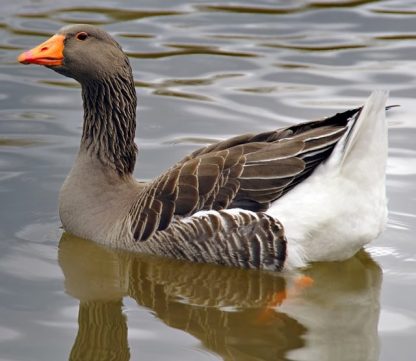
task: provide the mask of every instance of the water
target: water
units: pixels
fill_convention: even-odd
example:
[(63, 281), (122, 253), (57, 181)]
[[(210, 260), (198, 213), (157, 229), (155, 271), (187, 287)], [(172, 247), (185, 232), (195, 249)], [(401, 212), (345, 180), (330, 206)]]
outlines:
[[(416, 331), (416, 256), (414, 237), (416, 226), (416, 153), (415, 142), (416, 48), (415, 1), (294, 1), (168, 1), (74, 1), (0, 1), (0, 251), (0, 361), (99, 360), (383, 360), (414, 360), (416, 353), (413, 348)], [(390, 152), (387, 175), (390, 217), (387, 231), (356, 257), (342, 263), (316, 264), (305, 272), (316, 280), (313, 286), (299, 289), (294, 280), (264, 273), (192, 264), (115, 252), (63, 234), (57, 214), (57, 193), (74, 159), (81, 131), (81, 102), (78, 85), (42, 67), (16, 65), (15, 57), (23, 50), (37, 45), (65, 24), (83, 22), (99, 24), (112, 33), (131, 57), (139, 98), (139, 122), (137, 138), (140, 148), (136, 177), (150, 179), (195, 148), (203, 144), (240, 133), (271, 129), (303, 120), (318, 118), (361, 104), (372, 89), (391, 89), (391, 104), (402, 105), (389, 112)]]

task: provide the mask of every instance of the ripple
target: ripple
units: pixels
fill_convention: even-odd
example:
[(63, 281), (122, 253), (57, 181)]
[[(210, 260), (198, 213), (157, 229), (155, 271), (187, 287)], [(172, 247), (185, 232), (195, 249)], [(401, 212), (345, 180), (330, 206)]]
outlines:
[(172, 78), (166, 79), (156, 82), (149, 82), (137, 81), (135, 82), (136, 86), (143, 87), (158, 88), (162, 87), (163, 88), (175, 86), (202, 86), (211, 85), (221, 80), (226, 79), (240, 77), (244, 75), (241, 73), (225, 73), (223, 74), (214, 74), (210, 76), (202, 78)]
[(275, 66), (278, 67), (288, 69), (307, 69), (311, 67), (310, 65), (297, 63), (276, 63)]
[(276, 15), (289, 14), (300, 11), (299, 7), (284, 8), (282, 7), (261, 7), (247, 6), (225, 5), (196, 5), (195, 8), (201, 11), (229, 12), (236, 13), (262, 14), (267, 15)]
[[(39, 242), (45, 243), (51, 240), (55, 241), (60, 235), (62, 233), (58, 228), (57, 224), (55, 223), (35, 223), (27, 225), (17, 232), (16, 233), (16, 237), (23, 240), (29, 241), (33, 241), (35, 239)], [(44, 250), (48, 249), (49, 252), (35, 252), (45, 255), (49, 253), (50, 259), (54, 259), (55, 253), (51, 254), (49, 248), (43, 248), (46, 247), (39, 244), (34, 246), (33, 245), (29, 246), (37, 248)]]
[(120, 32), (116, 34), (118, 35), (116, 36), (127, 38), (137, 38), (150, 39), (155, 38), (155, 35), (149, 34), (145, 34), (131, 33), (127, 33)]
[(34, 257), (32, 254), (23, 254), (21, 249), (19, 253), (17, 250), (15, 254), (10, 254), (2, 258), (2, 262), (0, 266), (2, 273), (6, 273), (14, 276), (20, 279), (36, 281), (39, 280), (48, 280), (59, 279), (61, 278), (59, 268), (55, 263), (55, 262)]
[(38, 30), (21, 28), (11, 27), (8, 26), (7, 29), (8, 27), (9, 32), (15, 35), (32, 36), (45, 37), (49, 37), (55, 34), (54, 33), (53, 31), (40, 31)]
[(388, 227), (393, 229), (406, 231), (410, 229), (408, 223), (406, 222), (401, 221), (397, 219), (389, 219), (388, 222)]
[(5, 44), (0, 44), (0, 50), (18, 50), (22, 48), (16, 46)]
[(399, 176), (413, 175), (416, 174), (416, 158), (404, 158), (396, 156), (390, 156), (388, 162), (388, 174)]
[(212, 101), (214, 100), (206, 96), (200, 95), (193, 93), (189, 93), (171, 90), (165, 89), (158, 89), (153, 91), (153, 94), (163, 96), (176, 97), (193, 100), (204, 101)]
[(86, 23), (94, 25), (104, 25), (112, 22), (114, 20), (108, 19), (108, 15), (97, 13), (83, 12), (71, 11), (72, 12), (55, 13), (57, 14), (53, 17), (67, 24), (73, 24)]
[(42, 142), (36, 140), (30, 139), (18, 139), (4, 138), (0, 138), (0, 147), (28, 147), (42, 144)]
[(368, 246), (370, 247), (366, 247), (366, 251), (368, 251), (372, 257), (385, 257), (387, 256), (400, 257), (400, 253), (394, 247), (384, 246), (386, 247), (376, 246)]
[(319, 1), (311, 2), (310, 7), (313, 8), (342, 8), (355, 7), (364, 5), (377, 2), (381, 1), (379, 0), (350, 0), (342, 1), (344, 0), (336, 1), (332, 1), (323, 0)]
[(202, 78), (173, 78), (165, 79), (153, 82), (135, 81), (135, 86), (141, 88), (148, 88), (153, 89), (152, 94), (156, 95), (177, 97), (187, 99), (202, 101), (214, 101), (212, 98), (207, 96), (196, 93), (185, 92), (180, 90), (172, 89), (170, 88), (193, 87), (202, 87), (212, 85), (221, 80), (239, 77), (243, 75), (238, 73), (225, 73), (223, 74), (215, 74)]
[(0, 116), (1, 115), (3, 119), (14, 120), (24, 121), (25, 120), (48, 120), (55, 119), (48, 113), (47, 113), (26, 109), (27, 110), (22, 110), (18, 109), (20, 110), (8, 111), (0, 112)]
[(154, 59), (170, 57), (174, 56), (195, 55), (211, 55), (233, 57), (250, 57), (254, 58), (259, 56), (258, 54), (245, 52), (236, 52), (223, 50), (217, 47), (211, 46), (205, 46), (177, 44), (166, 44), (165, 46), (170, 48), (179, 49), (177, 50), (157, 52), (127, 52), (128, 56), (133, 58), (148, 59)]
[(145, 329), (142, 329), (131, 327), (129, 329), (129, 338), (132, 339), (139, 340), (143, 340), (158, 339), (159, 337), (160, 336), (156, 333)]
[(216, 138), (196, 137), (178, 137), (173, 140), (169, 140), (161, 142), (164, 144), (189, 144), (208, 145), (219, 141), (220, 139)]
[(365, 48), (369, 45), (361, 44), (342, 44), (320, 45), (298, 45), (278, 43), (263, 43), (259, 45), (262, 46), (272, 48), (290, 49), (311, 52), (322, 52), (335, 51), (352, 49), (356, 49)]
[(226, 12), (248, 14), (273, 15), (285, 15), (312, 10), (331, 8), (341, 8), (356, 7), (380, 1), (378, 0), (358, 0), (336, 1), (327, 1), (323, 0), (321, 1), (315, 1), (298, 6), (286, 7), (270, 7), (254, 6), (232, 5), (218, 4), (220, 5), (196, 5), (195, 8), (201, 11)]
[(413, 16), (416, 14), (416, 10), (407, 10), (389, 9), (372, 9), (371, 11), (375, 13), (383, 14), (396, 15), (400, 16), (405, 15)]
[[(14, 178), (16, 178), (22, 175), (24, 173), (22, 172), (18, 172), (4, 171), (0, 171), (0, 182)], [(4, 165), (0, 163), (1, 167), (2, 166)]]
[(380, 40), (391, 41), (410, 40), (415, 40), (416, 38), (416, 34), (411, 34), (405, 33), (403, 34), (391, 34), (375, 36), (374, 39)]
[(54, 80), (55, 81), (47, 80), (39, 80), (38, 83), (47, 85), (55, 87), (70, 88), (81, 88), (79, 84), (73, 81), (68, 81), (62, 80), (64, 81)]
[(1, 326), (0, 327), (0, 342), (8, 341), (17, 339), (21, 337), (21, 335), (19, 332), (12, 329)]
[(268, 40), (274, 40), (278, 39), (282, 40), (299, 39), (303, 39), (305, 35), (271, 35), (255, 34), (257, 35), (243, 34), (245, 35), (239, 34), (230, 33), (228, 34), (209, 34), (208, 33), (207, 38), (211, 39), (222, 40), (263, 40), (261, 39)]
[(402, 332), (416, 327), (416, 320), (408, 315), (402, 313), (402, 312), (383, 309), (380, 313), (380, 319), (378, 328), (379, 332)]
[(278, 88), (277, 86), (268, 86), (270, 87), (264, 86), (263, 87), (259, 86), (261, 87), (242, 88), (237, 89), (240, 91), (252, 93), (261, 94), (266, 94), (275, 92)]
[[(173, 16), (186, 14), (182, 12), (170, 10), (165, 11), (161, 10), (156, 10), (152, 11), (122, 9), (102, 7), (69, 7), (67, 8), (61, 8), (40, 13), (20, 13), (18, 16), (22, 18), (34, 18), (38, 19), (47, 18), (52, 18), (57, 15), (62, 17), (68, 22), (72, 22), (71, 18), (64, 18), (67, 16), (76, 16), (78, 14), (91, 14), (92, 18), (89, 18), (89, 21), (93, 22), (96, 20), (95, 24), (105, 24), (117, 21), (124, 21), (137, 20), (150, 17)], [(106, 16), (100, 20), (94, 19), (97, 15)]]

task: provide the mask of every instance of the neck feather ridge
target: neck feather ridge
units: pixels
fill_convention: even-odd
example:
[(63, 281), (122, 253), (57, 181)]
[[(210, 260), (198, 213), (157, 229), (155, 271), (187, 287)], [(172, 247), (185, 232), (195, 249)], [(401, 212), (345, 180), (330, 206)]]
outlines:
[(127, 75), (119, 74), (96, 81), (92, 81), (82, 84), (82, 94), (84, 109), (84, 121), (81, 148), (85, 149), (91, 156), (95, 156), (103, 165), (112, 169), (122, 176), (133, 173), (136, 158), (137, 148), (134, 142), (136, 123), (136, 111), (137, 99), (133, 79), (130, 71)]

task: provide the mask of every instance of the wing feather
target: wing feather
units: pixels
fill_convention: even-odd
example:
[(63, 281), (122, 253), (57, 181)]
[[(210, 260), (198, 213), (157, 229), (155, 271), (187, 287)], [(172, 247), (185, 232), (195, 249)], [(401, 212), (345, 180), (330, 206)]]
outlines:
[(277, 271), (282, 270), (286, 259), (286, 242), (282, 225), (275, 219), (267, 214), (248, 211), (238, 211), (231, 214), (227, 211), (210, 211), (182, 219), (175, 219), (169, 228), (156, 234), (148, 240), (137, 244), (138, 249), (145, 252), (172, 257), (183, 260), (207, 263), (213, 263), (230, 266)]
[(361, 109), (354, 109), (324, 120), (300, 124), (273, 131), (238, 136), (197, 150), (143, 188), (130, 212), (132, 231), (135, 240), (144, 241), (167, 228), (177, 217), (187, 217), (198, 211), (213, 209), (218, 210), (234, 207), (255, 211), (266, 210), (271, 203), (283, 195), (310, 175), (316, 167), (328, 158), (337, 143), (348, 129), (351, 119), (355, 119)]

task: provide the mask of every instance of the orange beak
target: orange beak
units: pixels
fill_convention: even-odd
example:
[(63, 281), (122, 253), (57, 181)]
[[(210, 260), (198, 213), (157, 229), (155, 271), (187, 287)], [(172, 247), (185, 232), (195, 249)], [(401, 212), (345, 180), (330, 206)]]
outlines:
[(62, 65), (63, 57), (64, 42), (65, 36), (63, 35), (55, 35), (43, 43), (32, 49), (25, 52), (19, 55), (17, 59), (20, 63), (25, 64), (36, 64), (48, 66), (57, 66)]

